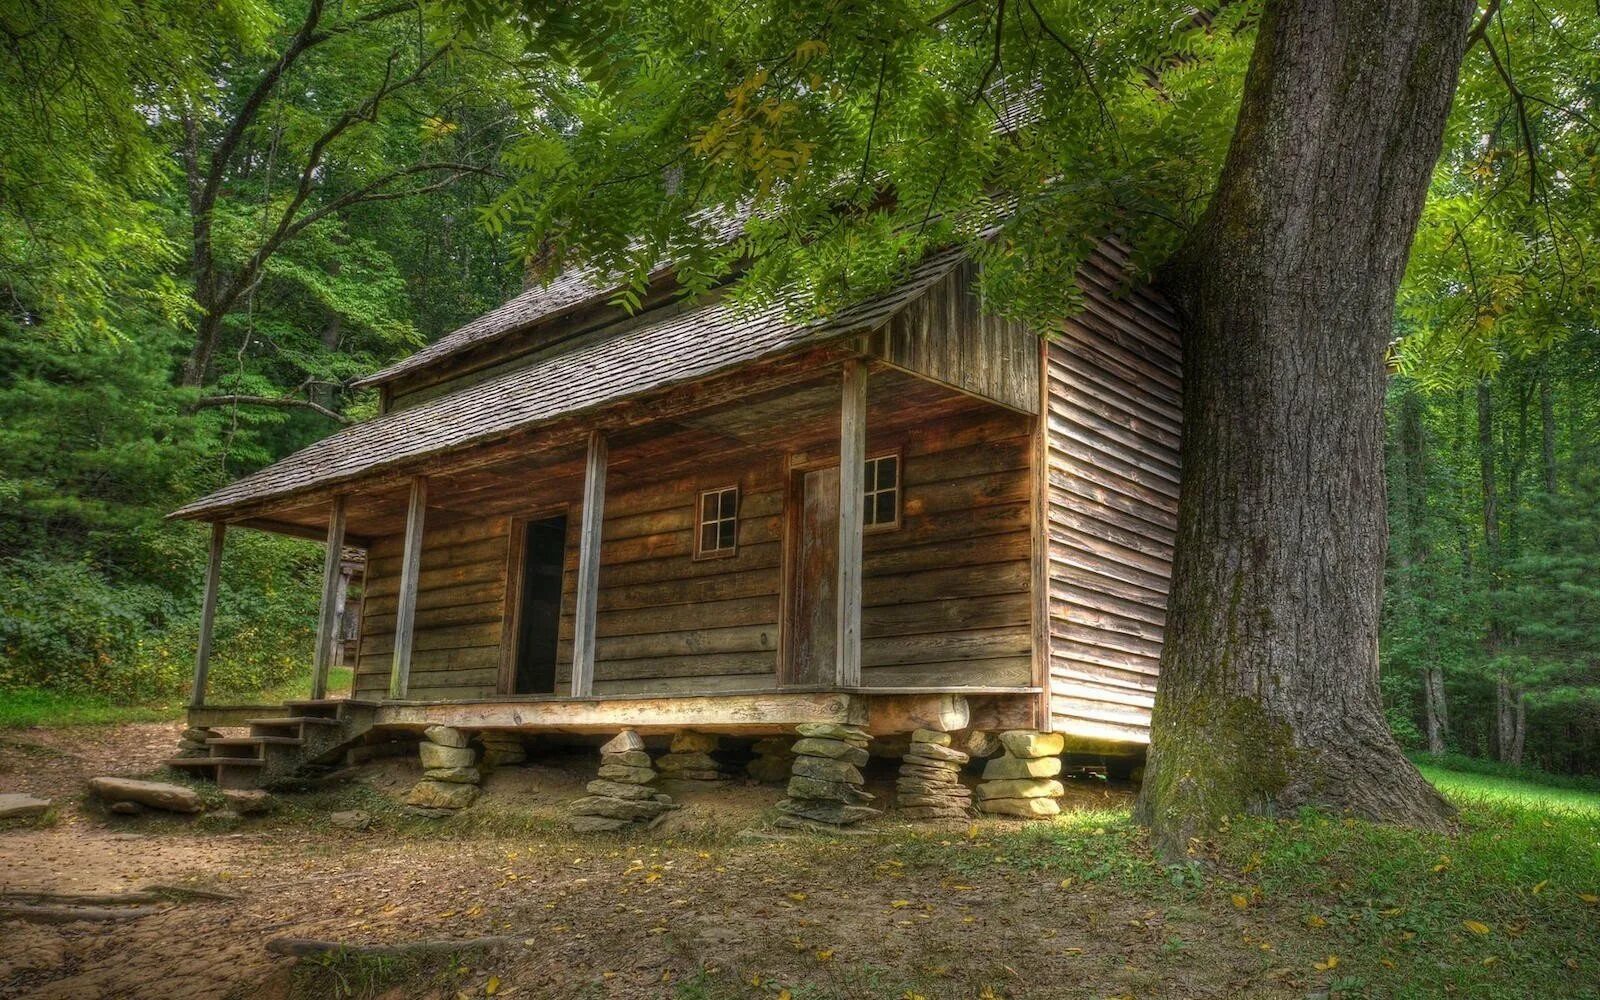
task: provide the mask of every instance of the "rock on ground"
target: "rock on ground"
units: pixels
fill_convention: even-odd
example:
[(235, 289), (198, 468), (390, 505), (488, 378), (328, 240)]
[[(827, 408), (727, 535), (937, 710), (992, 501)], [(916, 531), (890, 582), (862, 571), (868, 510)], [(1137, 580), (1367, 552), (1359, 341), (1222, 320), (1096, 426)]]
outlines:
[(51, 807), (51, 800), (38, 798), (23, 793), (2, 793), (0, 797), (0, 819), (14, 819), (40, 816)]
[(248, 815), (265, 813), (276, 807), (276, 801), (270, 793), (261, 789), (224, 789), (222, 793), (229, 805), (239, 814)]
[(413, 786), (405, 801), (407, 805), (425, 808), (442, 809), (460, 809), (471, 805), (477, 798), (479, 790), (475, 785), (424, 779)]
[(129, 778), (103, 776), (90, 779), (89, 787), (92, 793), (106, 802), (132, 801), (148, 807), (180, 813), (198, 813), (204, 810), (204, 800), (195, 790), (180, 785)]

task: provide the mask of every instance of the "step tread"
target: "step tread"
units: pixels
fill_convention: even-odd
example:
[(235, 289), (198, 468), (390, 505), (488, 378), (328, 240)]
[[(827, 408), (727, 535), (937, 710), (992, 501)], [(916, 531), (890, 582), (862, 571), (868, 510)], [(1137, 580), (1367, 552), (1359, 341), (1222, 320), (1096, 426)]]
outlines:
[(210, 738), (205, 741), (208, 746), (257, 746), (266, 744), (281, 745), (303, 745), (304, 741), (297, 737), (261, 735), (248, 735), (250, 736)]
[(164, 762), (166, 766), (182, 768), (220, 766), (261, 767), (264, 762), (258, 758), (210, 757), (194, 757), (190, 758), (172, 758)]
[(344, 720), (317, 717), (301, 716), (292, 717), (250, 719), (245, 722), (250, 726), (279, 726), (284, 727), (303, 724), (333, 726), (344, 726)]

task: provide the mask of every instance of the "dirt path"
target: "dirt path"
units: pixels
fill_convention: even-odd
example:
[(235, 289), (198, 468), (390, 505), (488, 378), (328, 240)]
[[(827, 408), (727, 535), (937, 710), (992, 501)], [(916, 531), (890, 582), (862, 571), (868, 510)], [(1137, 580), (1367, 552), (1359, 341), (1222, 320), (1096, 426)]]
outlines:
[[(122, 726), (95, 730), (0, 732), (0, 787), (53, 795), (64, 807), (54, 826), (0, 830), (0, 890), (120, 892), (154, 884), (204, 887), (236, 897), (165, 902), (154, 915), (108, 924), (0, 924), (0, 997), (275, 997), (306, 991), (290, 960), (268, 955), (263, 943), (280, 935), (367, 943), (509, 934), (521, 942), (439, 982), (428, 978), (392, 989), (390, 997), (482, 995), (489, 976), (500, 978), (499, 997), (773, 997), (790, 987), (795, 996), (1058, 997), (1259, 995), (1263, 957), (1223, 914), (1160, 908), (1090, 884), (1062, 886), (1060, 873), (996, 859), (989, 834), (1017, 827), (890, 828), (880, 838), (774, 840), (738, 836), (779, 796), (771, 786), (728, 787), (690, 796), (671, 828), (627, 839), (572, 836), (559, 828), (560, 803), (576, 796), (587, 775), (577, 760), (498, 772), (470, 818), (430, 827), (387, 805), (416, 778), (409, 760), (379, 764), (342, 792), (291, 798), (277, 818), (217, 826), (201, 821), (114, 819), (81, 802), (82, 780), (95, 773), (147, 771), (170, 748), (176, 727)], [(367, 831), (336, 830), (320, 819), (326, 808), (370, 807), (379, 821)], [(1090, 791), (1083, 804), (1102, 807), (1116, 798)]]

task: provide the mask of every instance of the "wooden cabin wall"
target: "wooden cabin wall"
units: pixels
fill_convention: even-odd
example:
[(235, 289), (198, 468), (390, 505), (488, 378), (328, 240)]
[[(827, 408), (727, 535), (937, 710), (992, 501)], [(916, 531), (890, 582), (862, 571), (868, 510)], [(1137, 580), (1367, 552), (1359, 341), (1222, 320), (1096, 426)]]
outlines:
[[(902, 523), (898, 529), (866, 532), (863, 562), (862, 678), (864, 686), (1025, 686), (1031, 683), (1030, 587), (1030, 418), (977, 404), (960, 415), (931, 420), (904, 433), (874, 433), (869, 411), (868, 457), (898, 450), (902, 456)], [(892, 400), (874, 400), (880, 413), (892, 410)]]
[(1055, 730), (1093, 738), (1146, 743), (1163, 639), (1177, 515), (1181, 413), (1181, 352), (1173, 314), (1147, 290), (1117, 296), (1117, 261), (1096, 257), (1081, 272), (1089, 309), (1062, 325), (1061, 336), (1046, 346), (1047, 494), (1051, 715)]
[[(780, 455), (770, 454), (734, 465), (712, 466), (695, 474), (649, 484), (607, 483), (597, 610), (594, 690), (597, 694), (703, 692), (776, 686), (783, 513), (783, 463)], [(695, 559), (694, 540), (699, 492), (738, 484), (741, 490), (737, 550), (734, 556)], [(557, 690), (569, 690), (581, 510), (575, 504), (569, 517)]]
[[(901, 526), (865, 534), (863, 574), (863, 685), (884, 687), (969, 685), (1024, 686), (1030, 683), (1030, 418), (967, 398), (950, 397), (937, 409), (915, 408), (882, 387), (870, 394), (868, 455), (897, 452), (903, 461)], [(650, 483), (608, 476), (598, 600), (596, 694), (710, 692), (774, 687), (777, 682), (788, 450), (777, 446), (739, 450), (731, 461)], [(511, 520), (499, 515), (425, 529), (410, 694), (418, 700), (493, 696), (497, 688)], [(402, 538), (376, 539), (370, 553), (367, 614), (354, 686), (357, 697), (383, 697), (388, 688)], [(699, 491), (737, 484), (741, 487), (739, 549), (734, 557), (694, 559), (693, 542)], [(568, 527), (556, 693), (569, 690), (580, 506), (573, 497), (566, 509)], [(826, 462), (815, 442), (837, 440), (837, 419), (820, 418), (810, 427), (789, 429), (795, 440), (812, 443), (809, 458)]]
[[(424, 526), (408, 697), (418, 700), (476, 697), (494, 693), (498, 675), (509, 526), (508, 517), (464, 519), (440, 526)], [(357, 698), (387, 698), (391, 673), (397, 596), (402, 561), (403, 535), (393, 535), (374, 540), (369, 550), (363, 621), (353, 692)]]

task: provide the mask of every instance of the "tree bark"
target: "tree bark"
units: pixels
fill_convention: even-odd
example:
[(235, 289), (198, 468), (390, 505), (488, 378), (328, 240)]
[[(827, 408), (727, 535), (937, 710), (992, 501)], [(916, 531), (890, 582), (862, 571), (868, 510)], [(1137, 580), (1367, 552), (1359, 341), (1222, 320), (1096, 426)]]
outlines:
[[(1477, 438), (1479, 458), (1485, 576), (1488, 593), (1488, 614), (1484, 638), (1485, 652), (1493, 662), (1502, 650), (1504, 640), (1498, 592), (1502, 582), (1503, 545), (1500, 516), (1499, 487), (1495, 448), (1493, 391), (1488, 380), (1480, 380), (1477, 389)], [(1497, 664), (1495, 679), (1495, 717), (1494, 748), (1497, 759), (1507, 763), (1511, 760), (1515, 739), (1515, 703), (1519, 699), (1503, 664)]]
[[(1427, 503), (1427, 442), (1422, 420), (1422, 400), (1415, 388), (1408, 385), (1400, 400), (1400, 447), (1403, 464), (1407, 531), (1404, 564), (1407, 568), (1406, 587), (1416, 588), (1421, 569), (1427, 562), (1431, 553), (1430, 538), (1426, 529)], [(1444, 753), (1448, 734), (1448, 714), (1442, 666), (1435, 659), (1425, 654), (1420, 670), (1424, 700), (1424, 724), (1429, 753)], [(1410, 597), (1425, 604), (1432, 597), (1424, 588)]]
[(1401, 753), (1384, 720), (1378, 688), (1378, 620), (1386, 542), (1382, 410), (1395, 298), (1443, 132), (1474, 9), (1466, 0), (1282, 0), (1264, 8), (1232, 143), (1209, 209), (1163, 277), (1185, 322), (1184, 452), (1176, 559), (1146, 775), (1137, 810), (1164, 858), (1182, 857), (1189, 843), (1237, 812), (1282, 815), (1304, 805), (1349, 811), (1358, 816), (1441, 829), (1452, 811)]
[(1539, 385), (1541, 420), (1541, 461), (1544, 492), (1552, 495), (1556, 492), (1557, 472), (1555, 453), (1556, 433), (1552, 387), (1548, 370), (1540, 372)]

